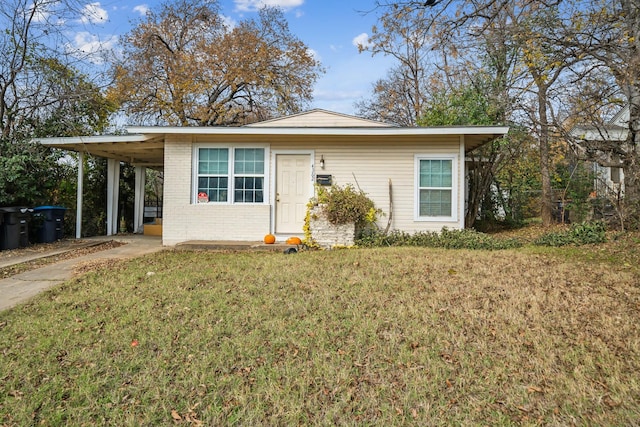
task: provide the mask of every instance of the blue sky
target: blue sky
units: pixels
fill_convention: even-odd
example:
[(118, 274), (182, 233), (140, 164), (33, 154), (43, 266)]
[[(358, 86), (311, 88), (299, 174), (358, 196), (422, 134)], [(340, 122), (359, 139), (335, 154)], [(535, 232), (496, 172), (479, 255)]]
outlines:
[[(238, 22), (244, 18), (253, 16), (258, 8), (263, 5), (278, 6), (284, 10), (291, 32), (305, 43), (318, 56), (327, 73), (316, 83), (312, 108), (320, 108), (350, 114), (354, 113), (354, 102), (370, 95), (373, 82), (385, 76), (392, 63), (391, 59), (380, 55), (372, 57), (370, 53), (358, 53), (357, 41), (366, 39), (376, 21), (377, 12), (373, 11), (374, 0), (220, 0), (223, 15), (232, 22)], [(127, 32), (135, 21), (141, 18), (147, 10), (156, 8), (162, 1), (104, 0), (87, 4), (80, 25), (73, 37), (74, 48), (91, 53), (101, 48), (115, 48), (119, 36)]]

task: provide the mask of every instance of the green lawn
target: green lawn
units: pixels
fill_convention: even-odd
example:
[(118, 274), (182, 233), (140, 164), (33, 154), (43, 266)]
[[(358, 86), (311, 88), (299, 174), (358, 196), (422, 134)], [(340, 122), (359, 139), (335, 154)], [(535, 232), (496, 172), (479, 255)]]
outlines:
[(526, 250), (488, 251), (388, 248), (299, 253), (295, 255), (264, 253), (163, 252), (89, 273), (41, 295), (26, 305), (0, 313), (0, 425), (274, 425), (634, 425), (640, 418), (640, 278), (635, 265), (573, 260), (550, 251), (540, 254)]

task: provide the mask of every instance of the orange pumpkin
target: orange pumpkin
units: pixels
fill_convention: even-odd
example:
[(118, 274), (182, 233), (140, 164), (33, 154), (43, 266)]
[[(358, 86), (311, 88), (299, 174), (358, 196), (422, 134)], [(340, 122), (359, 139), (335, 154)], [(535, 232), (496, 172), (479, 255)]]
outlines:
[(264, 236), (264, 243), (267, 244), (274, 244), (276, 240), (276, 238), (275, 236), (271, 234), (268, 234)]
[(302, 243), (301, 239), (298, 237), (291, 237), (286, 240), (286, 244), (295, 245), (301, 245)]

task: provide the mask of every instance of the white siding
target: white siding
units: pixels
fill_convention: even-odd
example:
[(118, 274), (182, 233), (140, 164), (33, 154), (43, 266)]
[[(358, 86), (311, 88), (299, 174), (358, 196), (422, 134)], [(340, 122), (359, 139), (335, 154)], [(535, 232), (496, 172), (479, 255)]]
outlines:
[(352, 116), (321, 110), (312, 110), (312, 111), (291, 116), (262, 122), (249, 125), (249, 127), (309, 127), (316, 128), (355, 127), (389, 127), (390, 125), (385, 123), (368, 120)]
[[(332, 174), (334, 183), (343, 186), (350, 183), (364, 191), (385, 214), (379, 221), (379, 225), (384, 228), (389, 218), (389, 179), (392, 183), (393, 201), (393, 216), (390, 229), (400, 229), (411, 233), (419, 231), (440, 231), (444, 225), (449, 228), (460, 228), (460, 219), (464, 217), (463, 212), (464, 208), (463, 189), (464, 157), (459, 155), (461, 142), (458, 136), (442, 137), (427, 146), (423, 143), (404, 143), (397, 145), (386, 143), (349, 145), (339, 144), (296, 144), (295, 148), (300, 149), (306, 148), (315, 150), (314, 170), (316, 174)], [(458, 156), (458, 210), (456, 222), (422, 221), (414, 221), (416, 191), (415, 186), (415, 154), (453, 154)], [(293, 148), (291, 145), (279, 144), (271, 144), (272, 150), (284, 150)], [(321, 169), (319, 163), (322, 155), (325, 161), (325, 170)]]
[[(411, 233), (422, 231), (439, 231), (445, 226), (452, 229), (463, 227), (464, 209), (464, 156), (461, 147), (465, 142), (458, 136), (434, 136), (431, 141), (403, 140), (394, 141), (350, 142), (342, 138), (329, 139), (325, 138), (315, 139), (308, 138), (287, 142), (272, 142), (269, 146), (269, 169), (271, 176), (275, 171), (275, 152), (304, 150), (314, 153), (314, 174), (332, 174), (334, 183), (341, 186), (352, 184), (366, 193), (385, 214), (379, 221), (380, 227), (385, 228), (389, 217), (389, 179), (392, 183), (393, 199), (393, 216), (390, 229), (398, 229)], [(257, 241), (271, 231), (272, 206), (268, 204), (260, 205), (226, 204), (192, 204), (192, 167), (193, 146), (191, 136), (167, 137), (165, 148), (165, 172), (163, 234), (163, 244), (171, 245), (190, 240), (234, 240)], [(457, 189), (458, 204), (456, 221), (415, 221), (414, 213), (417, 195), (415, 185), (415, 154), (434, 155), (455, 155), (457, 159), (458, 181)], [(320, 168), (320, 157), (325, 159), (325, 169)], [(265, 195), (266, 200), (272, 201), (271, 195)]]

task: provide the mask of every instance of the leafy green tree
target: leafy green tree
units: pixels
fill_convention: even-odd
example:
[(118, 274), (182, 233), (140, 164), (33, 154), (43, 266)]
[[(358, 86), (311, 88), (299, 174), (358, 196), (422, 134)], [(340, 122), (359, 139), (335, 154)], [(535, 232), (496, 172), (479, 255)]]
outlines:
[(433, 93), (421, 117), (418, 121), (419, 126), (445, 126), (468, 125), (496, 125), (496, 115), (486, 92), (481, 88), (471, 85), (460, 87)]
[(28, 121), (28, 125), (32, 127), (33, 137), (60, 137), (98, 134), (104, 132), (110, 124), (110, 118), (117, 110), (117, 105), (106, 98), (100, 87), (89, 80), (88, 76), (54, 58), (41, 58), (40, 63), (41, 77), (48, 102), (43, 103), (41, 107), (34, 111), (32, 116)]
[[(56, 59), (48, 58), (40, 58), (32, 67), (32, 71), (38, 73), (38, 88), (41, 98), (38, 107), (22, 111), (30, 115), (20, 118), (19, 123), (14, 122), (6, 136), (0, 138), (0, 205), (24, 205), (31, 206), (44, 203), (49, 204), (57, 198), (56, 193), (58, 185), (65, 185), (61, 178), (67, 176), (64, 163), (58, 160), (68, 155), (64, 152), (44, 147), (32, 141), (32, 138), (85, 135), (103, 131), (109, 124), (109, 117), (115, 110), (115, 106), (106, 100), (100, 89), (89, 81), (86, 76)], [(68, 177), (71, 181), (75, 183), (75, 178)]]
[(593, 191), (595, 175), (591, 164), (577, 159), (574, 156), (558, 158), (554, 163), (553, 168), (552, 180), (557, 199), (561, 205), (556, 207), (556, 217), (563, 222), (565, 217), (569, 217), (570, 221), (580, 222), (589, 218), (591, 208), (590, 195)]
[(46, 149), (39, 145), (25, 141), (21, 143), (5, 138), (0, 138), (0, 196), (0, 206), (24, 205), (31, 206), (45, 202), (49, 193), (57, 185), (56, 181), (51, 179), (52, 174), (56, 167), (56, 157), (51, 154), (51, 150)]
[(541, 181), (539, 151), (535, 147), (535, 141), (530, 137), (525, 129), (512, 129), (511, 134), (523, 143), (507, 146), (510, 161), (504, 163), (503, 167), (496, 171), (495, 180), (496, 190), (493, 194), (495, 206), (499, 206), (507, 223), (516, 226), (522, 224), (525, 219), (539, 215)]
[[(516, 216), (520, 218), (520, 213), (514, 214), (514, 208), (520, 205), (519, 196), (513, 180), (502, 182), (502, 189), (496, 180), (498, 176), (508, 172), (509, 165), (519, 162), (526, 139), (525, 135), (515, 127), (506, 137), (479, 148), (467, 154), (469, 192), (465, 217), (465, 226), (469, 228), (475, 226), (478, 217), (483, 223), (506, 219), (504, 213), (512, 224)], [(418, 124), (425, 126), (494, 125), (499, 118), (500, 107), (490, 97), (491, 90), (478, 81), (475, 85), (471, 84), (458, 88), (453, 88), (433, 94)]]

